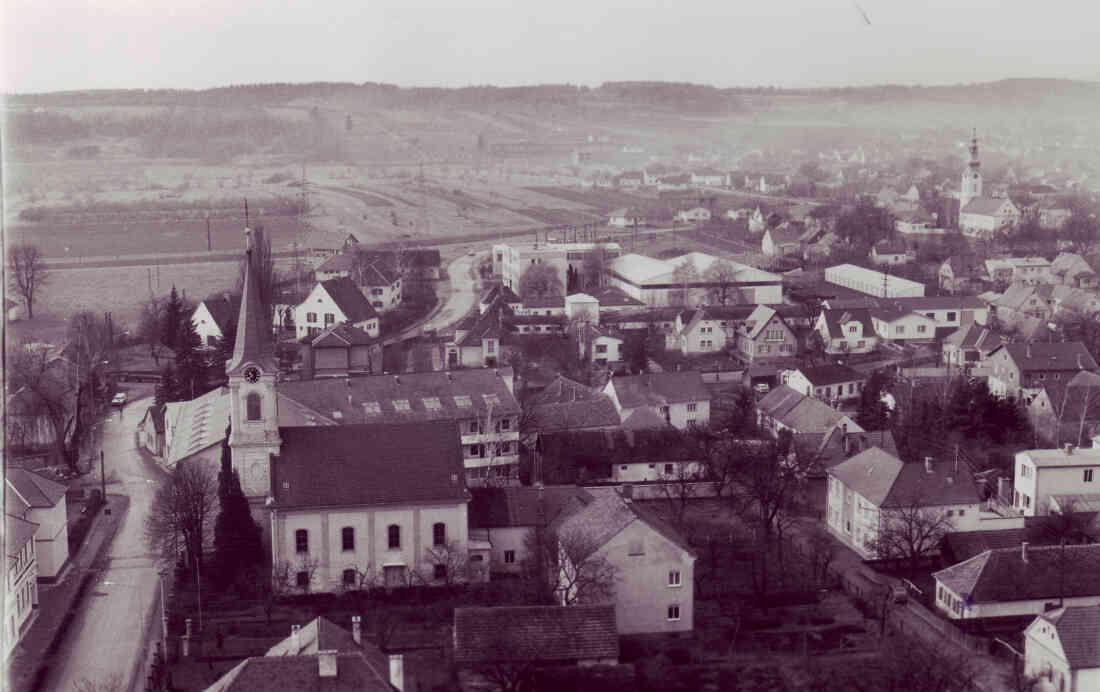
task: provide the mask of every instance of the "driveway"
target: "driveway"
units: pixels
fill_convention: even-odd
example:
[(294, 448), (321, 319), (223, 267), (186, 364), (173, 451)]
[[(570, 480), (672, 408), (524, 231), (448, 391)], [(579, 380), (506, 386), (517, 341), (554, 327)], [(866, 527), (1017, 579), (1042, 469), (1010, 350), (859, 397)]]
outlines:
[(146, 659), (150, 609), (159, 601), (157, 568), (144, 540), (143, 527), (158, 483), (163, 477), (163, 472), (151, 462), (144, 460), (135, 449), (135, 429), (152, 399), (143, 399), (126, 405), (121, 411), (114, 409), (104, 424), (102, 439), (109, 492), (130, 496), (130, 507), (125, 520), (107, 554), (106, 565), (91, 588), (61, 648), (63, 652), (43, 689), (72, 690), (79, 680), (105, 681), (116, 675), (123, 681), (122, 689), (129, 689), (137, 666)]

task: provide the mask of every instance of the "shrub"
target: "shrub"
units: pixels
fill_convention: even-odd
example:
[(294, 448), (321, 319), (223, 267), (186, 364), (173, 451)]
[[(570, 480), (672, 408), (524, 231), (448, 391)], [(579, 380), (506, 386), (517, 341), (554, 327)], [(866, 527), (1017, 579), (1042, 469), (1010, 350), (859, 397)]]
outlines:
[(691, 663), (693, 658), (690, 650), (683, 648), (676, 648), (668, 651), (667, 655), (671, 663), (675, 665), (686, 665)]

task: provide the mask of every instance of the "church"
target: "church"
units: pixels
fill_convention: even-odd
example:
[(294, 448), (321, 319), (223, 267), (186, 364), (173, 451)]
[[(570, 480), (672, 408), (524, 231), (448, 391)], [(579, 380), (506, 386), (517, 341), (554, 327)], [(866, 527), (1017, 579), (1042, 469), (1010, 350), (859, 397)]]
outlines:
[(371, 586), (446, 583), (466, 576), (453, 574), (459, 564), (465, 565), (468, 548), (467, 506), (470, 497), (465, 484), (460, 431), (453, 419), (325, 425), (279, 409), (287, 401), (277, 390), (277, 363), (271, 330), (267, 327), (253, 263), (253, 235), (246, 229), (248, 242), (244, 283), (233, 354), (227, 365), (231, 431), (229, 441), (232, 463), (269, 546), (275, 587), (285, 591), (316, 592)]
[(1014, 227), (1020, 220), (1020, 210), (1006, 197), (992, 197), (983, 195), (983, 183), (980, 167), (978, 141), (975, 129), (972, 136), (969, 148), (970, 160), (962, 175), (959, 197), (959, 228), (964, 235), (987, 239), (998, 233)]

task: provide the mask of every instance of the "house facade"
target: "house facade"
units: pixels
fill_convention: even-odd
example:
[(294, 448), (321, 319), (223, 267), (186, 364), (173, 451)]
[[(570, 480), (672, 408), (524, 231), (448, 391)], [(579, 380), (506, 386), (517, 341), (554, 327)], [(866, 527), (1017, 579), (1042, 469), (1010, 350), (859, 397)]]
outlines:
[(1064, 448), (1027, 450), (1016, 453), (1013, 486), (1013, 506), (1023, 516), (1048, 515), (1051, 496), (1069, 493), (1095, 493), (1100, 491), (1100, 449), (1079, 449), (1068, 443)]
[(1024, 390), (1041, 388), (1048, 382), (1067, 382), (1080, 371), (1097, 371), (1097, 364), (1083, 344), (1076, 342), (1057, 343), (1007, 343), (992, 351), (987, 358), (987, 365), (990, 369), (988, 380), (990, 392), (997, 396), (1018, 398)]
[(795, 332), (773, 308), (761, 305), (756, 307), (750, 315), (736, 328), (736, 348), (739, 355), (749, 363), (795, 357), (798, 351), (798, 338)]
[(915, 312), (905, 312), (887, 309), (871, 309), (870, 316), (876, 333), (881, 341), (930, 341), (935, 338), (936, 324), (933, 319)]
[(224, 336), (230, 325), (235, 323), (240, 304), (239, 296), (234, 296), (227, 293), (210, 296), (205, 299), (196, 307), (191, 316), (191, 321), (203, 347), (215, 347)]
[(294, 309), (295, 334), (298, 339), (317, 334), (338, 324), (350, 324), (374, 336), (379, 334), (379, 315), (349, 277), (321, 281), (314, 286), (306, 299)]
[(694, 207), (689, 209), (678, 211), (675, 218), (678, 222), (685, 223), (705, 223), (711, 221), (711, 214), (710, 210), (704, 207)]
[(1084, 692), (1100, 688), (1100, 661), (1093, 634), (1100, 629), (1100, 608), (1093, 606), (1068, 606), (1039, 614), (1024, 632), (1025, 651), (1024, 658), (1024, 674), (1034, 678), (1043, 678), (1055, 689), (1067, 692)]
[(623, 421), (638, 409), (648, 409), (677, 429), (685, 429), (696, 426), (705, 426), (710, 420), (710, 392), (703, 386), (701, 374), (696, 371), (652, 373), (632, 376), (612, 377), (602, 391), (611, 397)]
[(16, 467), (9, 467), (5, 474), (7, 497), (5, 512), (37, 525), (34, 536), (34, 555), (36, 559), (37, 578), (43, 580), (54, 580), (69, 560), (68, 533), (68, 517), (65, 497), (66, 487), (31, 471)]
[(865, 378), (864, 374), (847, 366), (831, 364), (812, 367), (801, 367), (786, 374), (784, 384), (805, 396), (816, 398), (829, 403), (836, 403), (860, 398)]
[(849, 432), (862, 432), (863, 430), (851, 417), (837, 410), (820, 399), (805, 395), (786, 385), (780, 385), (770, 390), (756, 405), (758, 423), (762, 430), (776, 438), (782, 431), (787, 430), (794, 434), (825, 434), (836, 428)]
[(823, 310), (819, 316), (814, 328), (822, 337), (826, 352), (831, 355), (849, 353), (866, 353), (872, 351), (877, 345), (879, 337), (871, 318), (870, 309), (863, 308), (847, 310), (841, 309)]
[(34, 523), (10, 514), (4, 514), (5, 542), (7, 568), (5, 574), (3, 640), (3, 653), (6, 660), (27, 630), (39, 601), (37, 574), (37, 558), (35, 536), (38, 526)]

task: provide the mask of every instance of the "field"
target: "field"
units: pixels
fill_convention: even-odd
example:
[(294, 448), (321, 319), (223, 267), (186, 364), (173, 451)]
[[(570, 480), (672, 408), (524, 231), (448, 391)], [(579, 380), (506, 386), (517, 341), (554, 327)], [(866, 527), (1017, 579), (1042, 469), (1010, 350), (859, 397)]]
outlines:
[(539, 186), (526, 188), (532, 191), (541, 194), (562, 199), (591, 207), (605, 214), (622, 207), (636, 206), (647, 208), (654, 206), (665, 206), (652, 198), (608, 189), (594, 190), (583, 190), (559, 187), (545, 187)]

